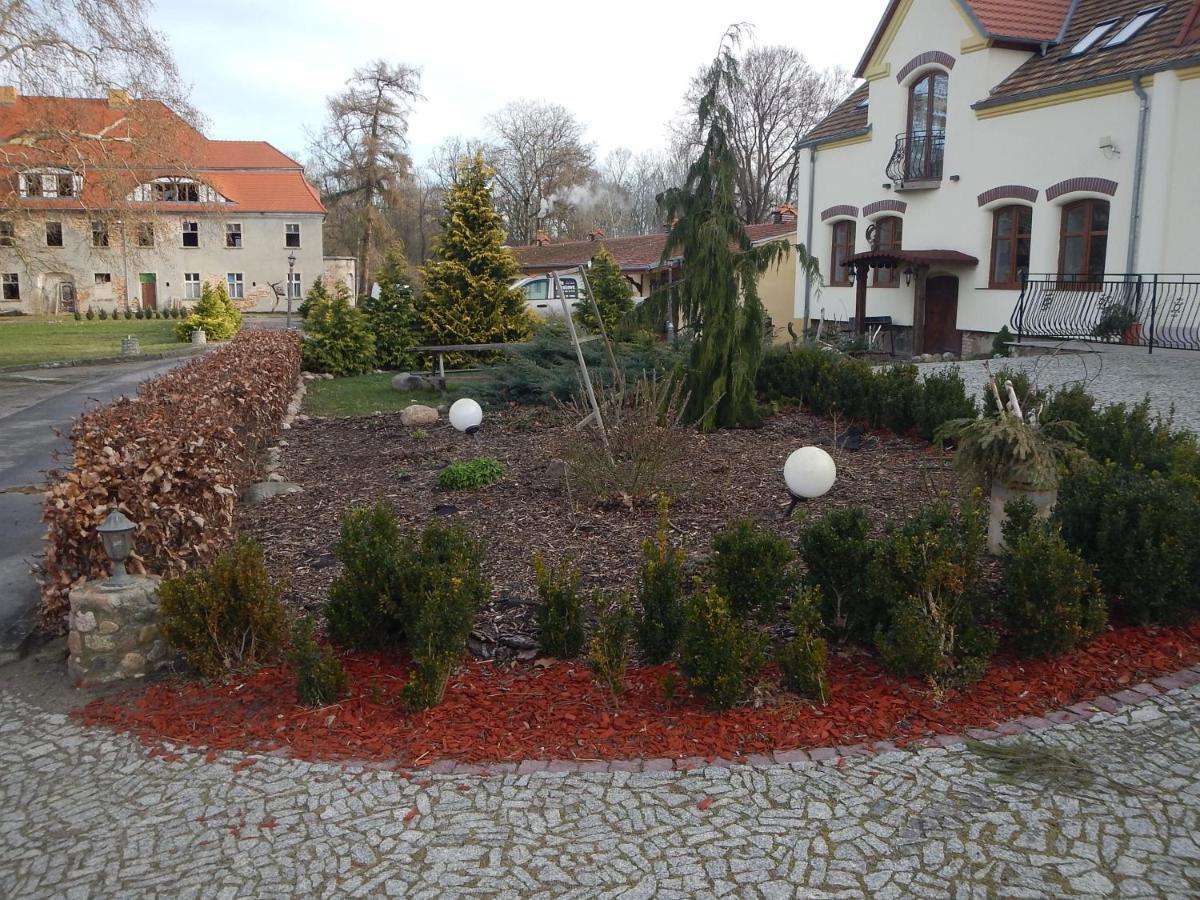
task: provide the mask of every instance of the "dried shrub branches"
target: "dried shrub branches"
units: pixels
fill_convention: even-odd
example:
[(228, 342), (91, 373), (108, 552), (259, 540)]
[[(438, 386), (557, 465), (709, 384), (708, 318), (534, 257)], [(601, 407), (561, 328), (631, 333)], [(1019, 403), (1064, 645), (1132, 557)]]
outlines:
[[(586, 502), (632, 504), (668, 487), (668, 474), (673, 464), (686, 456), (689, 436), (694, 432), (681, 425), (686, 399), (681, 381), (644, 374), (623, 393), (596, 385), (597, 399), (607, 432), (610, 456), (596, 427), (564, 431), (555, 452), (566, 464), (572, 489)], [(578, 396), (564, 407), (573, 421), (582, 421), (591, 411), (586, 400)]]
[(233, 540), (233, 514), (237, 496), (254, 474), (257, 453), (277, 434), (299, 377), (300, 349), (296, 334), (255, 330), (241, 334), (228, 345), (142, 385), (136, 398), (122, 400), (80, 416), (71, 432), (74, 466), (52, 472), (43, 515), (48, 529), (40, 620), (43, 631), (62, 632), (69, 589), (80, 580), (103, 575), (108, 564), (95, 530), (111, 507), (118, 506), (138, 525), (130, 571), (174, 576), (208, 561)]

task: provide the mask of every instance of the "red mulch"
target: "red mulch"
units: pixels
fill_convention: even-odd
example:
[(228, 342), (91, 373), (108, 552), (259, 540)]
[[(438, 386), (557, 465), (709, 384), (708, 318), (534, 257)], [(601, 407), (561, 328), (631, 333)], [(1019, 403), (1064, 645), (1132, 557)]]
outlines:
[(1043, 661), (998, 658), (982, 681), (966, 689), (936, 692), (917, 680), (892, 677), (868, 653), (832, 654), (829, 671), (832, 700), (819, 708), (771, 688), (767, 672), (756, 693), (761, 703), (714, 714), (686, 691), (669, 703), (662, 682), (671, 665), (630, 669), (618, 713), (583, 664), (522, 665), (505, 671), (489, 662), (469, 662), (452, 678), (441, 706), (421, 714), (408, 715), (398, 703), (407, 661), (381, 655), (347, 654), (342, 657), (352, 681), (353, 696), (334, 706), (314, 710), (297, 704), (293, 678), (287, 667), (268, 668), (239, 681), (215, 685), (176, 682), (152, 685), (141, 692), (94, 701), (76, 713), (82, 722), (131, 732), (163, 755), (163, 741), (209, 750), (210, 760), (223, 749), (262, 752), (285, 749), (299, 759), (395, 760), (398, 765), (424, 765), (440, 758), (477, 762), (535, 759), (605, 759), (671, 757), (735, 758), (749, 753), (890, 740), (902, 745), (920, 737), (982, 728), (1082, 701), (1200, 662), (1200, 623), (1184, 628), (1121, 628), (1107, 632), (1086, 647)]

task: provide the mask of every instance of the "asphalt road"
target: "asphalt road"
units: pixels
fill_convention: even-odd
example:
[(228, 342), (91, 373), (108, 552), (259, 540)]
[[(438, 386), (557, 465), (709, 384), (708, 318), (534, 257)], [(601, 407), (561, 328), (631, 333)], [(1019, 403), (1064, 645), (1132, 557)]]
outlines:
[(69, 434), (73, 419), (86, 410), (136, 392), (137, 386), (192, 357), (148, 362), (33, 370), (0, 376), (0, 663), (16, 656), (31, 630), (38, 592), (30, 570), (42, 553), (41, 492), (46, 470), (69, 463)]

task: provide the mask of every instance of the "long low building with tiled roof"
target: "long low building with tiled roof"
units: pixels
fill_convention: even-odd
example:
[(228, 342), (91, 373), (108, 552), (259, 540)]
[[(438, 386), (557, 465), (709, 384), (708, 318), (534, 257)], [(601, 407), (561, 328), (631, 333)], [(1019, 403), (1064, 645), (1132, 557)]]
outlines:
[(888, 317), (901, 345), (914, 351), (967, 353), (990, 349), (992, 336), (1006, 325), (1038, 337), (1098, 336), (1120, 319), (1122, 340), (1200, 348), (1200, 275), (1194, 232), (1200, 194), (1200, 0), (890, 0), (854, 72), (862, 84), (804, 137), (797, 237), (821, 262), (823, 282), (803, 281), (797, 287), (795, 315), (836, 319)]
[(325, 259), (322, 232), (326, 210), (299, 163), (264, 141), (212, 140), (161, 103), (111, 91), (106, 99), (21, 96), (13, 87), (0, 87), (0, 128), (4, 199), (0, 222), (0, 313), (171, 307), (195, 302), (204, 282), (222, 282), (240, 307), (261, 310), (282, 308), (289, 293), (294, 300), (318, 277), (354, 284), (353, 260)]

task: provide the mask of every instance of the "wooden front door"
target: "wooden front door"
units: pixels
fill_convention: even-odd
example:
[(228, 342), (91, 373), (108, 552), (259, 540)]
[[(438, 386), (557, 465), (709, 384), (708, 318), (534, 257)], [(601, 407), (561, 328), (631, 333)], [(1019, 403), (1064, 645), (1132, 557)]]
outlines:
[(141, 302), (143, 309), (155, 309), (157, 305), (156, 298), (156, 277), (152, 274), (143, 274), (140, 276)]
[(925, 287), (924, 322), (924, 343), (923, 352), (930, 353), (961, 352), (961, 336), (957, 326), (958, 278), (951, 276), (938, 276), (927, 279)]

